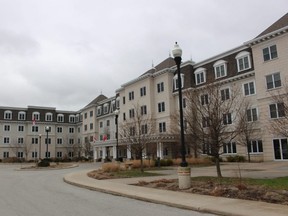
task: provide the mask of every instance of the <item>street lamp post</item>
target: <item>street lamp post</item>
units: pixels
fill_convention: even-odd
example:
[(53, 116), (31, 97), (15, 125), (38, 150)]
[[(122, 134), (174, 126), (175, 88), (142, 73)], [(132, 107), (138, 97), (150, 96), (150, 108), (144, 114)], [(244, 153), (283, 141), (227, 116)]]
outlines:
[(181, 160), (182, 158), (179, 169), (178, 167), (179, 188), (182, 189), (190, 188), (191, 186), (191, 178), (190, 180), (191, 172), (190, 167), (188, 167), (188, 163), (186, 161), (186, 154), (185, 143), (184, 132), (183, 111), (182, 90), (182, 85), (180, 67), (182, 58), (182, 50), (176, 42), (172, 51), (173, 56), (177, 67), (177, 76), (178, 92), (179, 100), (180, 128), (180, 133), (181, 153)]
[(41, 159), (41, 138), (42, 134), (39, 134), (39, 162)]
[(48, 134), (50, 129), (48, 125), (47, 127), (46, 125), (45, 130), (47, 134), (46, 141), (46, 160), (48, 157)]
[(119, 160), (118, 155), (118, 119), (120, 111), (121, 110), (117, 109), (114, 111), (115, 117), (116, 132), (115, 136), (116, 134), (116, 161), (117, 161)]

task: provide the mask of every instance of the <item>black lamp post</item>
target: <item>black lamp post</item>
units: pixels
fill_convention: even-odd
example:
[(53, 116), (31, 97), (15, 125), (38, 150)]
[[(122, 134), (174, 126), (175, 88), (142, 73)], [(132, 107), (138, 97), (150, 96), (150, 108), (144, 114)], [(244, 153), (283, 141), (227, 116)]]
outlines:
[(48, 125), (47, 127), (46, 125), (45, 130), (47, 134), (46, 141), (46, 160), (48, 157), (48, 134), (50, 129)]
[(116, 161), (118, 161), (118, 119), (120, 110), (118, 109), (117, 108), (114, 112), (115, 116), (115, 120), (116, 130), (116, 135), (115, 133), (116, 137)]
[(39, 134), (39, 160), (41, 160), (41, 138), (42, 134)]
[(179, 102), (180, 121), (180, 134), (181, 150), (181, 154), (182, 160), (180, 164), (181, 167), (187, 167), (188, 165), (188, 164), (185, 157), (186, 153), (185, 145), (184, 132), (183, 113), (182, 90), (182, 85), (180, 69), (181, 62), (182, 58), (181, 59), (182, 54), (182, 50), (176, 42), (172, 51), (173, 56), (176, 64), (177, 66), (177, 74), (178, 78), (177, 82), (178, 86)]

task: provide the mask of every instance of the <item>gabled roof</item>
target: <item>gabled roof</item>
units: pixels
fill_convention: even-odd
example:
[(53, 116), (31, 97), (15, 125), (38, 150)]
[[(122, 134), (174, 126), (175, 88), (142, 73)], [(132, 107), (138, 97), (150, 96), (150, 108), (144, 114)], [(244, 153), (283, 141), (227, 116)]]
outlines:
[(98, 96), (92, 101), (87, 105), (84, 107), (87, 107), (91, 105), (95, 105), (99, 102), (100, 102), (108, 98), (102, 94)]
[(282, 28), (286, 26), (288, 26), (288, 13), (285, 14), (285, 15), (280, 18), (280, 19), (275, 22), (264, 31), (255, 38), (257, 38), (265, 35), (275, 31)]
[(167, 68), (171, 68), (171, 67), (175, 66), (175, 62), (173, 58), (171, 57), (169, 57), (163, 61), (153, 68), (147, 71), (143, 74), (141, 76), (151, 73), (152, 73), (152, 74), (156, 72)]

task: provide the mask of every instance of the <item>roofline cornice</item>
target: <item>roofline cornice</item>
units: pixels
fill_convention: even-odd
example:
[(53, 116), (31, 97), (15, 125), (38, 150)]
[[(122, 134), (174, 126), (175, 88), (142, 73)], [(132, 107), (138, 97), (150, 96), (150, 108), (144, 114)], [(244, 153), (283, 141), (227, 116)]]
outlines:
[(269, 40), (277, 36), (284, 34), (288, 31), (288, 26), (286, 26), (282, 28), (269, 33), (264, 35), (260, 37), (258, 37), (244, 43), (244, 45), (251, 46), (255, 45), (256, 44), (260, 43), (264, 41)]

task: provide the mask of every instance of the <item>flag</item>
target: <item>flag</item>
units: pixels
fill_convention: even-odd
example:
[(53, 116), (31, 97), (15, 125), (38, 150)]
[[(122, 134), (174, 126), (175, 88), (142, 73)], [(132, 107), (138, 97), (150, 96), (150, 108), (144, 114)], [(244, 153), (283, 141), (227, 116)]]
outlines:
[(106, 141), (107, 139), (107, 135), (103, 135), (103, 141)]
[(93, 142), (96, 142), (97, 141), (97, 137), (96, 134), (93, 138)]
[(32, 125), (35, 126), (36, 125), (36, 121), (35, 116), (32, 121)]

